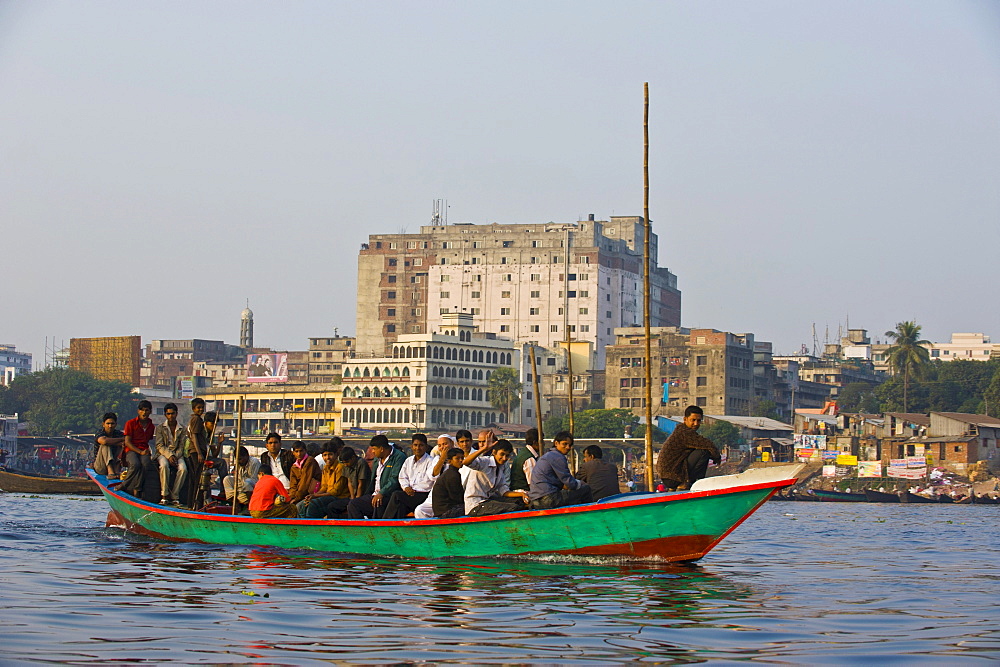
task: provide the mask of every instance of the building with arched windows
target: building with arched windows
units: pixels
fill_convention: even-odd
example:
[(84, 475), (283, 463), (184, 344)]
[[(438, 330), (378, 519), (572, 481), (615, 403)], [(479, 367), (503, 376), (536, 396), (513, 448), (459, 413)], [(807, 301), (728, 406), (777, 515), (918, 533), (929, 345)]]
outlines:
[(343, 430), (354, 428), (382, 430), (436, 430), (453, 431), (460, 428), (474, 428), (500, 422), (521, 423), (521, 407), (515, 408), (511, 416), (493, 407), (487, 397), (488, 380), (499, 368), (512, 368), (522, 377), (520, 351), (511, 340), (475, 330), (470, 314), (452, 313), (443, 316), (439, 332), (403, 335), (393, 342), (385, 356), (349, 358), (343, 361), (342, 392), (340, 422)]

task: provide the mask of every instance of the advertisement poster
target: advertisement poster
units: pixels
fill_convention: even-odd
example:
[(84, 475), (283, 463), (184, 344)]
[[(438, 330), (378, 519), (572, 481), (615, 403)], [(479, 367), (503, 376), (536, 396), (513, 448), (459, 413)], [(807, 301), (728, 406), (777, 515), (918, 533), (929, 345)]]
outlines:
[(858, 462), (857, 456), (846, 454), (838, 454), (836, 457), (836, 461), (837, 465), (844, 466), (856, 466)]
[(273, 354), (247, 354), (247, 382), (252, 383), (283, 383), (288, 381), (287, 353), (277, 353)]
[(882, 476), (882, 465), (881, 461), (876, 460), (874, 461), (858, 461), (858, 477), (873, 477), (877, 478)]
[(822, 475), (827, 477), (831, 477), (836, 476), (836, 465), (824, 465), (822, 468)]

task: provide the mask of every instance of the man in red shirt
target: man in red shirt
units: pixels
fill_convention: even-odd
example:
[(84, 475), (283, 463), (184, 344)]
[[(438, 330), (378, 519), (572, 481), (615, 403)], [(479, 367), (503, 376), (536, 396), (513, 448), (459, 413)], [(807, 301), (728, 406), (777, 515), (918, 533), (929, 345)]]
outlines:
[(155, 428), (150, 417), (153, 408), (148, 400), (141, 400), (138, 405), (137, 410), (138, 416), (126, 422), (124, 430), (124, 457), (127, 471), (119, 490), (137, 497), (141, 497), (147, 472), (152, 471), (153, 463), (150, 453), (150, 445), (153, 443)]
[[(271, 474), (270, 466), (261, 465), (258, 475), (258, 481), (254, 488), (248, 508), (252, 517), (257, 518), (297, 518), (297, 506), (289, 501), (289, 494), (282, 483)], [(275, 501), (279, 495), (285, 502), (277, 505)]]

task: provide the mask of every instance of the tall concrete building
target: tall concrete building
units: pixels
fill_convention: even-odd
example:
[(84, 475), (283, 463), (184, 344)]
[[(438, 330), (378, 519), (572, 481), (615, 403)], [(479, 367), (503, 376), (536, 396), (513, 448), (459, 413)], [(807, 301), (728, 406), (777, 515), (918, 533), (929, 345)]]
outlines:
[(31, 372), (32, 368), (32, 355), (29, 353), (18, 352), (15, 345), (5, 344), (0, 344), (0, 385), (9, 386), (13, 379), (19, 375), (27, 374)]
[[(718, 415), (748, 415), (752, 406), (754, 370), (754, 340), (752, 334), (737, 334), (709, 329), (658, 328), (651, 330), (653, 414), (667, 416), (682, 415), (686, 407), (692, 404), (702, 407), (706, 413)], [(621, 328), (616, 331), (617, 343), (607, 348), (608, 362), (606, 370), (606, 408), (630, 408), (638, 416), (645, 416), (645, 343), (644, 330), (640, 328)], [(664, 383), (669, 387), (666, 405), (662, 401)]]
[[(593, 342), (592, 367), (604, 367), (604, 347), (615, 342), (614, 328), (643, 325), (643, 218), (635, 216), (619, 216), (600, 222), (591, 217), (575, 223), (502, 224), (476, 225), (467, 223), (423, 226), (418, 234), (373, 234), (360, 250), (358, 266), (357, 354), (382, 356), (401, 335), (433, 333), (440, 329), (444, 313), (472, 314), (475, 328), (509, 337), (518, 344), (528, 343), (550, 348), (567, 339)], [(657, 237), (651, 236), (651, 326), (680, 326), (681, 296), (674, 273), (657, 266)]]

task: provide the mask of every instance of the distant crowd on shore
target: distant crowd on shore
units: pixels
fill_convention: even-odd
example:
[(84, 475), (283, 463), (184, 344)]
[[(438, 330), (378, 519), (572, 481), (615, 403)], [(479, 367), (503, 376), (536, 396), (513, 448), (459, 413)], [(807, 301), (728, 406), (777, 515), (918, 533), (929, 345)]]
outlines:
[[(122, 474), (118, 490), (142, 498), (147, 473), (158, 472), (162, 505), (201, 507), (213, 501), (210, 481), (214, 470), (219, 480), (219, 499), (256, 518), (420, 519), (491, 515), (530, 509), (547, 509), (596, 501), (620, 493), (618, 467), (604, 460), (602, 448), (592, 444), (583, 450), (583, 461), (575, 475), (570, 472), (568, 457), (575, 443), (569, 431), (557, 432), (548, 451), (540, 455), (537, 428), (526, 432), (523, 447), (517, 448), (490, 428), (479, 430), (474, 440), (471, 430), (440, 434), (431, 445), (425, 433), (412, 434), (408, 456), (384, 435), (373, 436), (367, 451), (361, 454), (334, 436), (317, 456), (310, 455), (304, 442), (297, 441), (285, 450), (279, 433), (268, 434), (262, 455), (253, 457), (245, 447), (236, 448), (232, 475), (221, 454), (228, 441), (222, 433), (215, 434), (217, 414), (205, 411), (205, 400), (196, 398), (191, 401), (192, 415), (187, 426), (177, 423), (177, 405), (166, 404), (164, 424), (153, 426), (149, 401), (140, 401), (136, 416), (119, 432), (115, 413), (105, 414), (101, 431), (95, 438), (95, 471), (115, 481)], [(696, 433), (702, 418), (702, 409), (692, 405), (658, 454), (657, 469), (665, 490), (682, 490), (703, 476), (709, 460), (720, 461), (719, 452), (711, 442)]]

